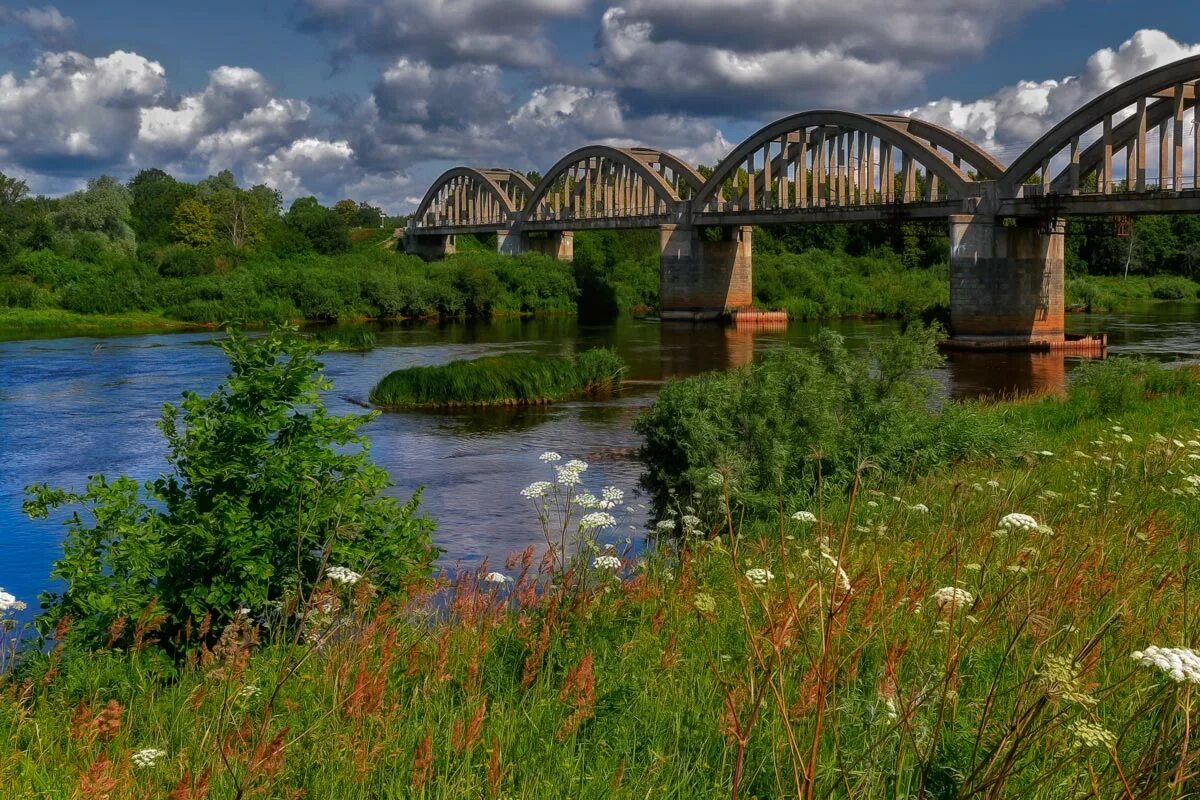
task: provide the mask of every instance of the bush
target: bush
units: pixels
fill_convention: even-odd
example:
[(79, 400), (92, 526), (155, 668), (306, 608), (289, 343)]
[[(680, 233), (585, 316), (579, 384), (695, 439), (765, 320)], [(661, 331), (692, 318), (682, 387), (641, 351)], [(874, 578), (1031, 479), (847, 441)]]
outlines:
[(390, 484), (386, 472), (369, 461), (367, 438), (358, 431), (371, 415), (336, 417), (328, 415), (319, 392), (329, 389), (312, 343), (281, 330), (252, 341), (233, 331), (221, 344), (231, 364), (228, 380), (207, 398), (187, 392), (180, 408), (165, 405), (159, 426), (167, 441), (171, 471), (140, 488), (133, 478), (92, 477), (82, 493), (32, 485), (24, 509), (38, 519), (63, 505), (79, 509), (67, 519), (63, 553), (51, 573), (63, 590), (43, 595), (42, 632), (69, 618), (71, 642), (93, 649), (127, 641), (134, 631), (123, 624), (146, 614), (160, 618), (159, 641), (177, 643), (207, 619), (211, 637), (244, 608), (257, 619), (289, 620), (285, 609), (308, 596), (326, 563), (369, 574), (374, 585), (386, 592), (397, 592), (413, 577), (427, 572), (434, 553), (430, 543), (431, 523), (417, 516), (419, 495), (402, 505), (381, 494)]
[(1178, 277), (1164, 276), (1152, 280), (1152, 294), (1155, 299), (1164, 300), (1173, 300), (1194, 299), (1198, 296), (1196, 284), (1184, 278)]
[(159, 274), (165, 277), (190, 277), (209, 274), (215, 270), (212, 254), (207, 250), (181, 244), (161, 248), (156, 254), (157, 269)]
[(984, 429), (970, 407), (956, 407), (940, 414), (931, 412), (936, 383), (922, 373), (940, 363), (937, 330), (913, 324), (905, 333), (876, 344), (866, 357), (848, 354), (840, 336), (823, 330), (811, 351), (787, 348), (769, 352), (761, 362), (729, 372), (714, 373), (669, 383), (649, 410), (638, 419), (635, 429), (644, 436), (643, 456), (649, 469), (645, 481), (661, 511), (673, 496), (686, 497), (701, 489), (714, 469), (728, 472), (740, 501), (760, 511), (777, 509), (780, 498), (809, 499), (820, 484), (837, 492), (849, 484), (860, 465), (867, 462), (887, 473), (909, 474), (971, 454), (999, 449), (1004, 439), (996, 428)]

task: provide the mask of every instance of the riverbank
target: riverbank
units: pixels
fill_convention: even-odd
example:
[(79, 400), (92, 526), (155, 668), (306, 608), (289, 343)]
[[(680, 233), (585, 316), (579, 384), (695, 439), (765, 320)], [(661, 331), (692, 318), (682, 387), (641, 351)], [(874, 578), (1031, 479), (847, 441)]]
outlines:
[[(422, 592), (406, 607), (384, 611), (359, 588), (342, 597), (352, 607), (329, 634), (300, 646), (235, 639), (176, 672), (148, 653), (101, 652), (88, 659), (60, 661), (46, 679), (9, 687), (0, 706), (0, 739), (11, 746), (0, 777), (16, 796), (103, 785), (114, 800), (158, 794), (226, 796), (237, 790), (347, 797), (732, 796), (791, 796), (808, 790), (876, 797), (930, 793), (1062, 798), (1084, 796), (1175, 797), (1176, 768), (1191, 757), (1196, 713), (1185, 684), (1157, 665), (1150, 646), (1195, 646), (1200, 632), (1193, 614), (1200, 516), (1194, 479), (1200, 455), (1197, 376), (1119, 364), (1100, 366), (1069, 395), (980, 407), (1012, 431), (1014, 452), (960, 463), (920, 478), (865, 469), (855, 490), (800, 509), (784, 503), (777, 519), (714, 514), (680, 561), (671, 552), (593, 554), (566, 589), (552, 589), (528, 557), (443, 586), (453, 619), (428, 626)], [(738, 489), (721, 478), (704, 491), (717, 511)]]
[(1161, 302), (1200, 302), (1200, 283), (1185, 277), (1176, 275), (1096, 276), (1068, 277), (1065, 288), (1065, 300), (1068, 311), (1084, 313), (1130, 310)]

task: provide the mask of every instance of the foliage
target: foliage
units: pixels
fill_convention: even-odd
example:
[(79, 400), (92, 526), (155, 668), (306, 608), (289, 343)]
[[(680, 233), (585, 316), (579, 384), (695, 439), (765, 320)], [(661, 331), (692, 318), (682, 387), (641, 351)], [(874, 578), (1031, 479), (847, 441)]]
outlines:
[(1135, 307), (1159, 300), (1181, 300), (1194, 301), (1200, 298), (1200, 283), (1180, 276), (1162, 275), (1150, 277), (1137, 275), (1126, 278), (1114, 276), (1094, 276), (1069, 277), (1066, 281), (1066, 304), (1069, 309), (1093, 312), (1111, 311)]
[(371, 402), (382, 406), (398, 407), (537, 404), (615, 390), (625, 366), (613, 350), (598, 348), (582, 352), (573, 359), (526, 354), (496, 356), (429, 367), (411, 367), (395, 371), (384, 377), (370, 393)]
[(193, 247), (205, 247), (214, 243), (216, 239), (216, 228), (212, 213), (207, 205), (195, 199), (187, 199), (180, 203), (171, 218), (171, 238), (175, 241)]
[[(155, 677), (150, 654), (103, 649), (85, 658), (46, 656), (9, 680), (0, 694), (0, 737), (11, 755), (0, 763), (0, 781), (11, 796), (103, 794), (115, 800), (151, 797), (523, 798), (1028, 798), (1034, 800), (1124, 797), (1169, 800), (1189, 795), (1196, 744), (1195, 687), (1145, 658), (1149, 645), (1196, 648), (1195, 586), (1200, 574), (1200, 492), (1187, 480), (1200, 453), (1196, 375), (1176, 370), (1161, 388), (1163, 369), (1119, 363), (1097, 366), (1095, 386), (1129, 378), (1137, 390), (1115, 419), (1076, 414), (1092, 389), (979, 409), (1029, 438), (1029, 448), (1008, 459), (977, 458), (925, 476), (872, 470), (860, 472), (858, 492), (825, 495), (824, 505), (786, 506), (764, 517), (740, 516), (735, 499), (683, 549), (608, 550), (617, 567), (599, 565), (593, 551), (571, 564), (568, 580), (530, 556), (460, 574), (428, 603), (386, 608), (329, 592), (346, 603), (309, 642), (273, 635), (260, 645), (233, 626), (223, 647), (180, 667), (170, 681)], [(1014, 510), (1033, 521), (1032, 528), (1002, 524)], [(812, 522), (791, 519), (794, 511), (812, 511)], [(537, 497), (530, 515), (547, 515)], [(725, 498), (725, 484), (705, 491)]]
[(285, 217), (286, 224), (304, 236), (313, 251), (326, 255), (330, 255), (347, 251), (350, 247), (349, 230), (345, 221), (336, 211), (322, 207), (314, 197), (298, 198), (292, 205)]
[(380, 494), (390, 485), (387, 474), (369, 461), (367, 440), (358, 430), (371, 416), (329, 416), (319, 393), (329, 389), (312, 344), (283, 330), (252, 341), (233, 330), (221, 344), (231, 363), (228, 381), (207, 397), (187, 392), (180, 407), (165, 405), (159, 426), (167, 442), (171, 472), (141, 487), (131, 478), (92, 477), (82, 492), (33, 485), (25, 507), (30, 516), (44, 517), (59, 507), (71, 508), (62, 555), (51, 573), (64, 587), (41, 598), (46, 613), (38, 620), (44, 632), (69, 619), (71, 641), (93, 649), (123, 638), (119, 631), (149, 608), (161, 616), (160, 640), (173, 643), (207, 619), (216, 633), (243, 608), (259, 619), (287, 620), (286, 604), (308, 595), (326, 563), (370, 574), (379, 586), (393, 593), (429, 568), (431, 523), (417, 516), (418, 495), (402, 506)]
[(848, 353), (840, 336), (825, 330), (818, 336), (813, 351), (785, 348), (771, 351), (760, 362), (728, 372), (714, 373), (667, 383), (652, 407), (637, 420), (636, 428), (645, 440), (642, 453), (649, 469), (645, 480), (660, 509), (670, 506), (671, 496), (686, 497), (701, 487), (714, 469), (730, 475), (748, 508), (774, 508), (778, 498), (807, 503), (819, 485), (838, 491), (849, 485), (860, 464), (867, 461), (890, 475), (922, 471), (961, 457), (1001, 448), (1004, 442), (967, 407), (950, 406), (937, 416), (928, 413), (937, 384), (922, 373), (940, 363), (937, 329), (912, 324), (905, 333), (877, 343), (865, 357)]

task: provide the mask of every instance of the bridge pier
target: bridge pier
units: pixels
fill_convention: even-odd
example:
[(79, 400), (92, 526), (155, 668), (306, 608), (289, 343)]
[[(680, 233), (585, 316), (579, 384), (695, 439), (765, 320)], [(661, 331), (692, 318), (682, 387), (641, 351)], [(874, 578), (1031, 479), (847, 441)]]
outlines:
[[(751, 306), (753, 302), (752, 281), (752, 226), (744, 225), (705, 229), (689, 225), (660, 225), (660, 314), (663, 319), (703, 320), (714, 319), (734, 310)], [(708, 231), (719, 231), (719, 236), (710, 236)]]
[(1064, 282), (1065, 222), (1061, 219), (1006, 222), (991, 215), (953, 215), (949, 217), (951, 314), (952, 343), (959, 347), (1055, 349), (1063, 346), (1065, 336)]
[(573, 231), (550, 231), (543, 235), (532, 235), (526, 231), (497, 231), (497, 253), (515, 256), (525, 252), (535, 252), (563, 262), (573, 262)]
[(456, 238), (454, 234), (438, 235), (423, 235), (407, 232), (404, 238), (404, 249), (405, 253), (418, 256), (428, 261), (439, 260), (456, 252)]

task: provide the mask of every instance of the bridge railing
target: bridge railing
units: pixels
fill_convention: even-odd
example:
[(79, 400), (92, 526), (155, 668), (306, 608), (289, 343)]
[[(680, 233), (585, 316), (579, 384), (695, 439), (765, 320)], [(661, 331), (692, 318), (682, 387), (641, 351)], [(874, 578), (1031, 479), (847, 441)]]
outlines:
[(1124, 179), (1111, 181), (1095, 181), (1072, 191), (1042, 184), (1025, 184), (1018, 187), (1017, 199), (1027, 199), (1039, 197), (1054, 196), (1145, 194), (1171, 194), (1179, 192), (1190, 191), (1200, 188), (1200, 182), (1193, 176), (1180, 175), (1176, 177), (1145, 177), (1141, 181)]

